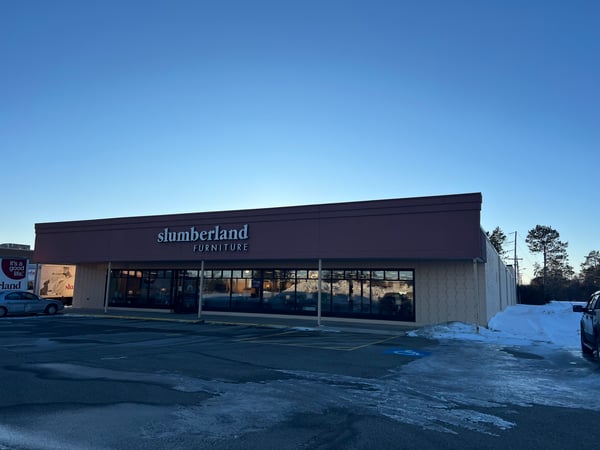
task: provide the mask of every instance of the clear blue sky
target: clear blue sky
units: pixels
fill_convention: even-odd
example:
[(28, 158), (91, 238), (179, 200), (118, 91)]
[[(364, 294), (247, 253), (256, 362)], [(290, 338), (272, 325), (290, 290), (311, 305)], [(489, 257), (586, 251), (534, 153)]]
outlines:
[(518, 251), (529, 271), (539, 258), (529, 253), (523, 238), (537, 224), (552, 226), (569, 245), (570, 264), (577, 270), (590, 250), (600, 250), (600, 213), (597, 175), (600, 168), (600, 2), (595, 0), (551, 1), (304, 0), (190, 1), (52, 1), (0, 0), (0, 141), (3, 196), (0, 226), (0, 242), (34, 244), (34, 223), (112, 217), (251, 208), (477, 192), (483, 193), (482, 226), (488, 231), (499, 225), (506, 233), (518, 232)]

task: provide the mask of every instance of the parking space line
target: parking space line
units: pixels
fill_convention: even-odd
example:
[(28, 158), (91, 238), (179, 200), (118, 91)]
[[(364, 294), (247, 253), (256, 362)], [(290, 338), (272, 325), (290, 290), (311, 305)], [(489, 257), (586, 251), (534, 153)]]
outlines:
[(355, 350), (373, 345), (375, 345), (389, 341), (394, 339), (398, 337), (399, 336), (390, 336), (390, 337), (373, 342), (358, 346), (351, 349), (351, 350)]
[[(275, 345), (329, 350), (342, 351), (352, 351), (378, 344), (397, 338), (399, 336), (389, 336), (383, 339), (379, 339), (371, 341), (362, 337), (360, 345), (350, 345), (356, 342), (349, 342), (345, 345), (339, 345), (332, 344), (330, 339), (317, 339), (324, 335), (307, 334), (297, 330), (288, 330), (283, 332), (267, 335), (269, 336), (261, 336), (239, 339), (238, 342), (248, 342)], [(316, 338), (308, 342), (302, 342), (301, 339), (308, 336)], [(357, 335), (351, 335), (351, 341), (356, 341)], [(343, 335), (327, 336), (328, 337), (343, 338)], [(278, 338), (283, 338), (286, 340), (278, 340)]]

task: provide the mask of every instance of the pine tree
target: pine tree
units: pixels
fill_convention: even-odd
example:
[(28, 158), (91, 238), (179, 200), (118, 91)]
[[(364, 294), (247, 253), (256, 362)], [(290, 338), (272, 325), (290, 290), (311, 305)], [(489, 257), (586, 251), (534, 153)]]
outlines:
[(503, 247), (507, 237), (498, 225), (492, 232), (493, 233), (486, 232), (486, 234), (492, 244), (500, 256), (504, 257), (506, 252)]
[(544, 300), (546, 297), (546, 287), (550, 284), (547, 282), (552, 281), (552, 286), (556, 287), (558, 283), (567, 280), (573, 276), (573, 269), (568, 263), (568, 258), (567, 251), (568, 243), (560, 241), (560, 237), (559, 232), (548, 226), (536, 225), (536, 227), (528, 232), (526, 239), (530, 252), (543, 254), (543, 266), (536, 268), (536, 275), (541, 275), (543, 280)]
[(585, 262), (581, 264), (581, 269), (580, 276), (582, 284), (585, 289), (590, 291), (600, 289), (600, 251), (595, 250), (590, 252), (585, 258)]

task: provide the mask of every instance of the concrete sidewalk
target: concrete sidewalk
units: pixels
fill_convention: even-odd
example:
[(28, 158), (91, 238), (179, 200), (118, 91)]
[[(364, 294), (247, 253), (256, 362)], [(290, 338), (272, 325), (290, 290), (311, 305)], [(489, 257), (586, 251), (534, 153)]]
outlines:
[(346, 332), (397, 335), (403, 335), (408, 331), (418, 327), (389, 321), (381, 321), (322, 317), (319, 325), (316, 316), (298, 316), (288, 315), (210, 312), (203, 312), (199, 320), (196, 313), (186, 314), (152, 311), (109, 308), (106, 312), (101, 309), (89, 309), (66, 307), (63, 313), (67, 315), (132, 320), (162, 321), (195, 324), (205, 324), (239, 326), (248, 326), (287, 329), (288, 328), (297, 328), (318, 329), (324, 331), (342, 331)]

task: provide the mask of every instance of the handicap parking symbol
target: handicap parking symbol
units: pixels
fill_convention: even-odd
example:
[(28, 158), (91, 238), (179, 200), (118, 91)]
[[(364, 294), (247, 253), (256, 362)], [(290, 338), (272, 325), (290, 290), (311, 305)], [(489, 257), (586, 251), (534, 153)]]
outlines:
[(403, 356), (416, 357), (423, 357), (428, 356), (432, 353), (430, 352), (423, 351), (408, 349), (389, 349), (384, 352), (386, 354), (390, 354)]

